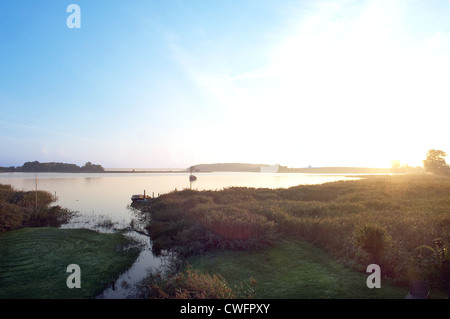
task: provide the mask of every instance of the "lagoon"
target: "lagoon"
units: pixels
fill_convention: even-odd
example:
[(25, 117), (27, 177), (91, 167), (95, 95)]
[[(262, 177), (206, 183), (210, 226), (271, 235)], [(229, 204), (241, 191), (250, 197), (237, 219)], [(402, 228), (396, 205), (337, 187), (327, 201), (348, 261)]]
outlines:
[(219, 190), (229, 187), (283, 188), (304, 184), (317, 184), (341, 180), (356, 179), (360, 177), (355, 176), (289, 173), (224, 172), (196, 173), (197, 181), (190, 183), (188, 172), (159, 173), (118, 173), (114, 172), (96, 173), (16, 173), (0, 173), (0, 184), (8, 184), (19, 190), (34, 190), (37, 184), (37, 189), (47, 191), (56, 196), (57, 200), (56, 204), (87, 215), (98, 215), (107, 216), (115, 221), (128, 223), (133, 216), (133, 210), (130, 210), (131, 198), (132, 194), (141, 194), (145, 191), (147, 195), (156, 197), (161, 194), (188, 188), (199, 190)]
[[(189, 173), (179, 171), (142, 173), (129, 171), (131, 172), (78, 173), (0, 173), (0, 184), (8, 184), (19, 190), (30, 191), (36, 189), (48, 191), (57, 197), (56, 204), (80, 213), (70, 224), (61, 226), (65, 228), (88, 228), (109, 231), (97, 226), (106, 221), (113, 223), (115, 228), (125, 228), (130, 225), (131, 221), (136, 219), (136, 212), (131, 206), (131, 195), (145, 193), (155, 197), (168, 192), (190, 188), (198, 190), (219, 190), (230, 187), (281, 188), (286, 188), (298, 185), (317, 184), (334, 181), (360, 179), (355, 175), (333, 175), (290, 173), (227, 172), (203, 172), (195, 173), (198, 179), (194, 182), (189, 182)], [(134, 232), (129, 232), (128, 236), (133, 236), (143, 244), (143, 250), (133, 266), (117, 280), (114, 286), (106, 290), (99, 298), (121, 299), (131, 297), (136, 292), (133, 288), (148, 272), (163, 267), (169, 257), (155, 257), (151, 250), (151, 241), (147, 236)]]

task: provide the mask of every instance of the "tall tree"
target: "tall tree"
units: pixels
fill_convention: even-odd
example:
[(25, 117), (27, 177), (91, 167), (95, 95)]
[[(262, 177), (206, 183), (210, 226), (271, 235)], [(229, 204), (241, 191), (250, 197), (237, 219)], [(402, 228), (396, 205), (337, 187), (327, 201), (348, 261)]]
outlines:
[(395, 160), (391, 161), (391, 170), (394, 172), (399, 172), (401, 168), (401, 162), (398, 160)]
[(448, 155), (444, 152), (445, 151), (432, 149), (427, 152), (427, 156), (426, 158), (423, 162), (424, 164), (424, 168), (431, 173), (443, 175), (444, 174), (450, 174), (450, 167), (445, 161), (444, 157)]

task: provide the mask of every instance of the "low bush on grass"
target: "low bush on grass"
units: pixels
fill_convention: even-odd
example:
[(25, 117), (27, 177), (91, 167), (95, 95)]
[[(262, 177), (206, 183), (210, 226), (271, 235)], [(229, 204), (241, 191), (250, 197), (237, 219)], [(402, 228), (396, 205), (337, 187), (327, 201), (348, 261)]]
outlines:
[(19, 191), (14, 189), (9, 185), (0, 185), (0, 233), (25, 227), (58, 227), (63, 224), (68, 222), (76, 213), (60, 206), (50, 206), (56, 200), (49, 192), (43, 191)]
[(221, 275), (216, 274), (212, 275), (200, 271), (188, 266), (185, 271), (171, 274), (165, 277), (158, 273), (151, 274), (140, 284), (146, 288), (142, 290), (142, 297), (152, 299), (224, 299), (247, 298), (252, 297), (256, 283), (254, 280), (250, 280), (249, 283), (240, 283), (232, 288)]

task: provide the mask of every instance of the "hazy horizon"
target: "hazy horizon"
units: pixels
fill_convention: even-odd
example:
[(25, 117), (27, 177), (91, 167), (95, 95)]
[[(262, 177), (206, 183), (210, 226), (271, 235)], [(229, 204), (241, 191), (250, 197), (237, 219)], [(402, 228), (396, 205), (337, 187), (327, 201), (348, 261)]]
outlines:
[[(0, 166), (19, 166), (28, 161), (75, 163), (81, 165), (89, 161), (110, 168), (148, 168), (187, 167), (201, 163), (256, 163), (279, 164), (290, 167), (367, 167), (388, 168), (394, 159), (413, 167), (421, 166), (429, 149), (450, 150), (446, 110), (450, 104), (448, 89), (450, 82), (450, 1), (391, 0), (299, 1), (288, 0), (192, 1), (159, 0), (151, 1), (137, 0), (122, 2), (75, 0), (71, 1), (19, 1), (5, 0), (0, 3), (0, 160)], [(72, 2), (80, 7), (80, 28), (69, 28), (67, 8)]]
[[(129, 170), (150, 171), (175, 171), (179, 170), (184, 172), (188, 170), (191, 166), (226, 165), (233, 165), (237, 164), (242, 165), (250, 165), (255, 166), (259, 165), (264, 166), (281, 166), (294, 169), (306, 169), (310, 168), (314, 169), (327, 168), (356, 168), (365, 169), (363, 168), (372, 169), (391, 169), (392, 166), (377, 167), (363, 166), (316, 166), (309, 165), (304, 167), (295, 167), (283, 165), (282, 163), (271, 164), (267, 163), (244, 163), (236, 162), (232, 163), (230, 162), (226, 163), (218, 162), (216, 163), (198, 163), (191, 165), (187, 167), (137, 167), (131, 166), (115, 167), (111, 167), (103, 166), (102, 163), (91, 163), (94, 164), (101, 165), (107, 171), (125, 171)], [(18, 165), (2, 166), (6, 168), (11, 167), (20, 168), (25, 163)], [(81, 167), (84, 163), (80, 163), (58, 162), (59, 163), (69, 164), (73, 164), (77, 165)], [(410, 168), (416, 168), (418, 167), (423, 168), (423, 165), (412, 167)], [(51, 161), (47, 162), (40, 162), (45, 163), (57, 162), (55, 161)], [(29, 162), (34, 162), (32, 161), (26, 161)]]

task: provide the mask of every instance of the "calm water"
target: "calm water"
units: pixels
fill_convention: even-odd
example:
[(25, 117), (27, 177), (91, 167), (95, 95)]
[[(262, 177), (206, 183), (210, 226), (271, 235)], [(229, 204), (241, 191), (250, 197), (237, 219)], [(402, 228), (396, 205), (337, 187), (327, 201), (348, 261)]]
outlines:
[[(340, 180), (357, 179), (357, 177), (348, 177), (340, 175), (310, 175), (294, 173), (232, 173), (228, 172), (196, 173), (198, 180), (190, 184), (188, 172), (175, 173), (36, 173), (0, 173), (0, 184), (8, 184), (19, 190), (35, 190), (37, 178), (37, 189), (48, 191), (57, 197), (57, 204), (80, 213), (80, 217), (76, 218), (71, 224), (62, 226), (66, 228), (96, 228), (97, 224), (103, 221), (112, 221), (117, 228), (125, 228), (136, 216), (136, 212), (130, 207), (132, 195), (145, 193), (153, 196), (187, 188), (202, 190), (220, 190), (224, 188), (235, 186), (273, 188), (285, 188), (301, 184), (317, 184)], [(137, 283), (150, 271), (161, 267), (168, 261), (164, 258), (156, 257), (151, 253), (151, 242), (148, 237), (131, 231), (128, 235), (134, 237), (144, 244), (144, 248), (133, 266), (117, 280), (114, 286), (104, 292), (100, 298), (127, 298), (134, 293), (133, 286)]]
[[(146, 194), (155, 196), (175, 190), (180, 190), (191, 187), (187, 173), (55, 173), (0, 173), (0, 184), (9, 184), (20, 190), (34, 190), (36, 186), (36, 176), (38, 190), (45, 190), (57, 196), (57, 204), (85, 214), (100, 215), (107, 216), (115, 221), (128, 223), (134, 212), (127, 207), (131, 202), (130, 198), (134, 194), (142, 194), (145, 190)], [(279, 188), (284, 188), (302, 184), (316, 184), (338, 180), (353, 179), (357, 177), (347, 177), (339, 175), (310, 175), (294, 173), (223, 173), (216, 172), (212, 173), (197, 173), (198, 180), (192, 183), (192, 189), (205, 190), (218, 190), (233, 186)]]

